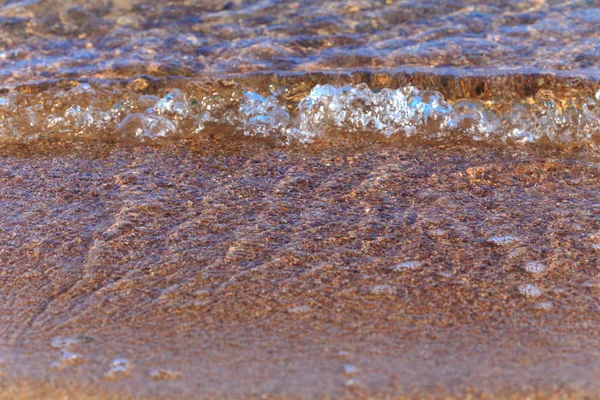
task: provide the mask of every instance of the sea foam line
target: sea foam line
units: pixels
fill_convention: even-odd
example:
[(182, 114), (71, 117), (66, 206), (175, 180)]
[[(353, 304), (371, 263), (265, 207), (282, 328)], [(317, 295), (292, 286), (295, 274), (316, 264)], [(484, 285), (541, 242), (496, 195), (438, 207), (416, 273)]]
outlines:
[(474, 100), (446, 101), (440, 91), (420, 90), (412, 86), (374, 91), (365, 84), (336, 86), (327, 84), (317, 85), (297, 102), (287, 100), (285, 88), (273, 89), (270, 94), (263, 94), (238, 86), (200, 96), (175, 88), (164, 96), (143, 95), (124, 89), (101, 89), (83, 83), (70, 90), (60, 90), (51, 95), (41, 96), (12, 92), (0, 97), (0, 138), (5, 140), (26, 141), (44, 138), (85, 138), (106, 137), (112, 140), (133, 140), (146, 141), (168, 137), (187, 137), (201, 134), (212, 125), (230, 126), (245, 136), (272, 137), (284, 143), (310, 143), (332, 132), (382, 135), (388, 138), (397, 137), (438, 140), (448, 137), (462, 137), (483, 142), (580, 144), (597, 141), (600, 134), (600, 89), (596, 94), (567, 100), (557, 99), (550, 91), (542, 90), (532, 98), (504, 102), (503, 107)]

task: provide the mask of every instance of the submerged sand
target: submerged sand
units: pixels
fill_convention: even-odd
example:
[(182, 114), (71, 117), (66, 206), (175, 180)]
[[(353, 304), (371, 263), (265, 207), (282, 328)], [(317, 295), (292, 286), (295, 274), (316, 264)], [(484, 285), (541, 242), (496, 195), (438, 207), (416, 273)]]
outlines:
[(38, 143), (0, 148), (0, 358), (2, 398), (336, 398), (467, 398), (598, 398), (600, 394), (600, 161), (591, 153), (498, 148), (468, 145), (411, 146), (343, 142), (305, 148), (286, 148), (235, 139), (200, 139), (156, 146), (88, 143)]

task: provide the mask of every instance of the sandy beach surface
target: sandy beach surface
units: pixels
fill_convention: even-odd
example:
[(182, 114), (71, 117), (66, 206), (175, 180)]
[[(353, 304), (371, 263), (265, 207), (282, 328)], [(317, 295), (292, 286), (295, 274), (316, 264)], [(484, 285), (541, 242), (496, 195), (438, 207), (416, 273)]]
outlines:
[(322, 398), (598, 398), (600, 391), (600, 216), (598, 157), (580, 153), (462, 145), (427, 146), (349, 142), (288, 149), (259, 142), (213, 138), (158, 145), (38, 142), (26, 145), (4, 145), (0, 151), (0, 265), (1, 398), (61, 399)]

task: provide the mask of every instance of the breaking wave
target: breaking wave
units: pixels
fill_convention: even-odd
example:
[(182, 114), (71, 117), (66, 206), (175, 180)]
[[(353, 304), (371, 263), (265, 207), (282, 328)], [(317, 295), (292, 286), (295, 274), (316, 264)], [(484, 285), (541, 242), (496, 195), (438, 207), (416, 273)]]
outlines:
[(46, 90), (39, 93), (7, 92), (0, 96), (0, 140), (20, 142), (43, 139), (65, 140), (82, 139), (147, 142), (163, 138), (186, 138), (208, 134), (217, 130), (233, 131), (239, 135), (274, 139), (279, 142), (309, 144), (332, 134), (348, 134), (379, 138), (433, 141), (457, 138), (494, 143), (547, 143), (561, 145), (596, 143), (600, 138), (600, 90), (569, 98), (558, 98), (551, 90), (541, 89), (533, 96), (517, 99), (468, 99), (446, 100), (441, 92), (410, 87), (371, 89), (366, 83), (341, 85), (317, 84), (303, 93), (284, 86), (270, 85), (265, 91), (253, 90), (239, 83), (229, 82), (207, 85), (191, 81), (182, 86), (151, 94), (140, 93), (130, 86), (124, 88), (80, 83), (69, 89)]

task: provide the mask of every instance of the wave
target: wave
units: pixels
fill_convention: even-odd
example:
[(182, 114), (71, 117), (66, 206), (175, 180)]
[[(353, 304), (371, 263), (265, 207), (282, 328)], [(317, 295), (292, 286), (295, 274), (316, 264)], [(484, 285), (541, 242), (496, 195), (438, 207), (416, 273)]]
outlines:
[(200, 81), (181, 79), (153, 86), (153, 80), (139, 77), (122, 84), (99, 82), (69, 82), (68, 87), (41, 85), (39, 90), (24, 89), (5, 91), (0, 98), (0, 141), (26, 142), (43, 139), (62, 140), (82, 139), (149, 142), (159, 139), (189, 138), (226, 130), (241, 136), (268, 138), (284, 144), (309, 144), (332, 135), (351, 135), (376, 139), (423, 141), (437, 141), (451, 139), (466, 139), (478, 142), (518, 144), (539, 143), (562, 145), (578, 145), (600, 141), (600, 91), (595, 83), (586, 84), (586, 90), (570, 91), (569, 95), (540, 86), (533, 95), (501, 97), (491, 89), (483, 96), (474, 84), (476, 98), (456, 98), (456, 94), (409, 85), (392, 88), (364, 83), (315, 83), (311, 77), (297, 76), (292, 84), (273, 79), (268, 84), (256, 78), (251, 85), (248, 76), (235, 80)]

